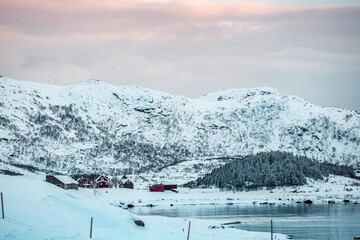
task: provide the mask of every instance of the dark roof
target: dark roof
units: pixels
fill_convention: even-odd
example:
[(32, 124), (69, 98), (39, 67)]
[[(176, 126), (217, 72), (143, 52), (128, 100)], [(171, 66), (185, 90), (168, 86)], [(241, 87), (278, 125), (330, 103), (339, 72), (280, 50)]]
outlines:
[(161, 184), (153, 184), (155, 185), (150, 185), (150, 187), (163, 187), (165, 185)]
[(62, 175), (54, 175), (55, 179), (56, 178), (64, 184), (77, 184), (79, 183), (75, 181), (75, 180), (68, 176)]
[(109, 178), (104, 175), (100, 175), (95, 181), (97, 182), (101, 181), (99, 179), (102, 177), (106, 178), (105, 179), (105, 181), (109, 182)]

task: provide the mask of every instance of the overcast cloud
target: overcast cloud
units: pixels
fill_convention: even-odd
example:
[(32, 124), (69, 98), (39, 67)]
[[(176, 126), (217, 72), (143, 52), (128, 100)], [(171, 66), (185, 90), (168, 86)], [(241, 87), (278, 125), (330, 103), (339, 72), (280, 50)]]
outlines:
[(284, 94), (298, 95), (313, 103), (320, 105), (360, 110), (360, 5), (350, 0), (288, 1), (277, 0), (267, 1), (164, 1), (74, 0), (50, 1), (44, 0), (10, 1), (0, 0), (0, 72), (14, 79), (55, 83), (61, 85), (80, 83), (95, 77), (116, 85), (136, 85), (168, 92), (189, 97), (196, 97), (209, 92), (227, 88), (241, 88), (267, 86), (275, 88)]

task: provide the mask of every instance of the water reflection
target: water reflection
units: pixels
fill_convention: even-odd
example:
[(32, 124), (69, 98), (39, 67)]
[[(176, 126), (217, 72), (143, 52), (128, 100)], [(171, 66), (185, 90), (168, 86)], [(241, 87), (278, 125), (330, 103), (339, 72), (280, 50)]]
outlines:
[(141, 215), (158, 215), (172, 217), (209, 219), (223, 219), (224, 222), (231, 221), (240, 221), (243, 223), (235, 227), (246, 230), (255, 231), (270, 231), (270, 218), (274, 223), (274, 232), (295, 235), (295, 239), (340, 239), (353, 239), (354, 236), (360, 235), (360, 206), (353, 204), (294, 204), (276, 205), (272, 206), (266, 205), (218, 205), (196, 206), (162, 206), (150, 208), (146, 207), (134, 208), (129, 211)]

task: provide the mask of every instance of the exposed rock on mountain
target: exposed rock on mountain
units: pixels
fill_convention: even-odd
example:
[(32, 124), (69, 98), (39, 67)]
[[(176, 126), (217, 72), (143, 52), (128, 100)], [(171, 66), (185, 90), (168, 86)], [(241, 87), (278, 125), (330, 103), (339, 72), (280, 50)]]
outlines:
[(23, 82), (1, 77), (0, 82), (0, 169), (18, 172), (25, 171), (53, 171), (74, 174), (79, 173), (102, 172), (110, 174), (119, 174), (125, 172), (150, 172), (181, 177), (184, 173), (196, 176), (227, 162), (232, 159), (265, 151), (286, 151), (321, 161), (346, 164), (360, 163), (360, 114), (355, 111), (319, 107), (294, 96), (285, 96), (270, 88), (221, 90), (195, 99), (190, 99), (161, 92), (132, 86), (118, 87), (96, 80), (73, 86), (55, 86), (41, 83)]

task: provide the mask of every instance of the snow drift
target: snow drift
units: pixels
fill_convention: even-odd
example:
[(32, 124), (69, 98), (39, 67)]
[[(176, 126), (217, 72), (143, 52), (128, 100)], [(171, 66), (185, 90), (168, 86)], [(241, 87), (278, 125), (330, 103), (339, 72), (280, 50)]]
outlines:
[[(90, 220), (93, 216), (93, 240), (115, 240), (119, 239), (134, 240), (181, 240), (186, 239), (187, 232), (181, 229), (187, 229), (189, 219), (173, 219), (164, 217), (148, 216), (139, 216), (132, 214), (120, 208), (103, 203), (91, 196), (91, 189), (65, 190), (44, 181), (45, 176), (8, 176), (0, 175), (0, 191), (4, 193), (5, 219), (0, 219), (0, 239), (11, 240), (20, 240), (35, 239), (40, 240), (51, 239), (55, 240), (66, 239), (80, 240), (89, 239), (90, 231)], [(198, 240), (208, 240), (241, 238), (245, 240), (256, 239), (270, 239), (270, 233), (252, 232), (234, 229), (210, 229), (209, 225), (221, 224), (217, 221), (210, 221), (192, 219), (191, 239)], [(140, 219), (145, 223), (144, 227), (138, 226), (133, 222)], [(276, 234), (276, 239), (286, 239), (284, 235)], [(107, 195), (105, 190), (98, 193)]]

